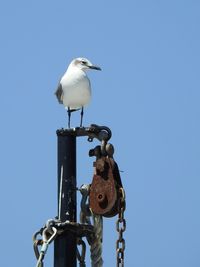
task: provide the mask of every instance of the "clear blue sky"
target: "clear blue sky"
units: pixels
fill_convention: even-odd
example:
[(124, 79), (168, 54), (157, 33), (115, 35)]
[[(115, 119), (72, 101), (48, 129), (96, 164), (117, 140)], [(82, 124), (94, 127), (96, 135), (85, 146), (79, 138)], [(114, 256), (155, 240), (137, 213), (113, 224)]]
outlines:
[[(93, 99), (85, 114), (84, 124), (98, 123), (108, 125), (113, 131), (112, 141), (116, 149), (115, 157), (122, 171), (123, 182), (127, 195), (127, 206), (126, 217), (127, 221), (125, 267), (196, 267), (200, 265), (200, 216), (199, 211), (200, 191), (200, 80), (199, 76), (200, 66), (200, 2), (196, 0), (142, 1), (29, 1), (21, 0), (17, 1), (0, 1), (0, 24), (1, 40), (0, 59), (1, 77), (0, 106), (1, 136), (0, 140), (1, 170), (0, 204), (1, 208), (1, 239), (0, 246), (2, 267), (18, 266), (22, 267), (35, 266), (35, 259), (32, 248), (32, 235), (46, 220), (56, 215), (56, 129), (67, 126), (65, 110), (57, 102), (53, 94), (59, 79), (73, 57), (84, 56), (102, 67), (103, 72), (93, 72), (89, 74), (93, 87)], [(78, 141), (78, 184), (89, 183), (92, 177), (92, 160), (87, 155), (89, 148), (94, 147), (83, 139)], [(103, 245), (105, 266), (115, 266), (115, 218), (104, 222), (104, 241)], [(53, 254), (52, 247), (48, 252), (45, 266), (53, 266)], [(73, 114), (73, 126), (78, 125), (78, 114)]]

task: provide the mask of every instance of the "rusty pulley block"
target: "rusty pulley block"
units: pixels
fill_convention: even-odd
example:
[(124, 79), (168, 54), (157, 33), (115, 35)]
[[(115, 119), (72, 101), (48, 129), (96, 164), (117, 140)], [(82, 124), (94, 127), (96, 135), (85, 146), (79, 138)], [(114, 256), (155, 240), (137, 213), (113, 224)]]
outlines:
[(119, 213), (119, 208), (120, 190), (119, 190), (122, 186), (120, 175), (117, 163), (113, 160), (114, 147), (110, 144), (105, 144), (102, 146), (98, 146), (94, 149), (89, 152), (90, 156), (96, 156), (96, 160), (94, 163), (94, 174), (92, 182), (90, 186), (89, 203), (91, 209), (93, 213), (101, 215), (107, 217), (112, 217)]

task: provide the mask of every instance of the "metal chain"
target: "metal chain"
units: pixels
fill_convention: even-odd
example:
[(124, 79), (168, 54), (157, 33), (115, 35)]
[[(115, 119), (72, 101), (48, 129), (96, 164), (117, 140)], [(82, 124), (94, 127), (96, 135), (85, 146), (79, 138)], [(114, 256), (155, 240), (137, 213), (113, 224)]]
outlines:
[(117, 267), (124, 267), (124, 258), (125, 244), (125, 240), (123, 237), (123, 233), (125, 232), (126, 228), (126, 221), (124, 217), (125, 205), (125, 192), (123, 188), (121, 187), (119, 190), (120, 195), (119, 204), (119, 209), (118, 218), (116, 222), (116, 229), (118, 233), (118, 238), (116, 242), (117, 261)]

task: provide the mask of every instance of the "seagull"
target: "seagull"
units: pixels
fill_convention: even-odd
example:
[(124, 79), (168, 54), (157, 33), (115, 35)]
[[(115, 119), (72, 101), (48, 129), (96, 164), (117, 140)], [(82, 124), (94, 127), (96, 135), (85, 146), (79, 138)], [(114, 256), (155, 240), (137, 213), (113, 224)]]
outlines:
[(100, 66), (93, 65), (89, 60), (85, 58), (80, 57), (72, 60), (68, 67), (66, 71), (60, 80), (55, 94), (60, 104), (63, 104), (68, 113), (68, 126), (70, 129), (71, 112), (76, 111), (81, 109), (81, 116), (80, 127), (82, 127), (83, 119), (84, 107), (90, 102), (91, 98), (91, 86), (90, 81), (86, 73), (86, 71), (91, 69), (96, 70), (101, 70)]

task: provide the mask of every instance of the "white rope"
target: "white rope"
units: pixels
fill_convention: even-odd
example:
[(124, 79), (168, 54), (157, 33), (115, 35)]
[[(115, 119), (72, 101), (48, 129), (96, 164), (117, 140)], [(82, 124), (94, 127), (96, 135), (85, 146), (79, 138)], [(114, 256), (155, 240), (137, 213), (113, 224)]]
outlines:
[[(80, 191), (82, 195), (80, 219), (81, 223), (93, 225), (94, 227), (94, 237), (92, 238), (88, 238), (88, 242), (90, 246), (91, 258), (91, 266), (94, 267), (102, 267), (103, 265), (102, 252), (102, 246), (103, 226), (103, 220), (102, 216), (98, 215), (92, 213), (87, 202), (89, 193), (89, 185), (83, 185), (81, 186)], [(93, 223), (91, 223), (91, 218), (92, 216)]]
[(103, 266), (102, 251), (102, 245), (103, 227), (103, 220), (102, 216), (93, 214), (92, 216), (93, 218), (93, 224), (95, 233), (95, 237), (92, 241), (90, 246), (91, 258), (91, 266), (94, 267), (101, 267)]

